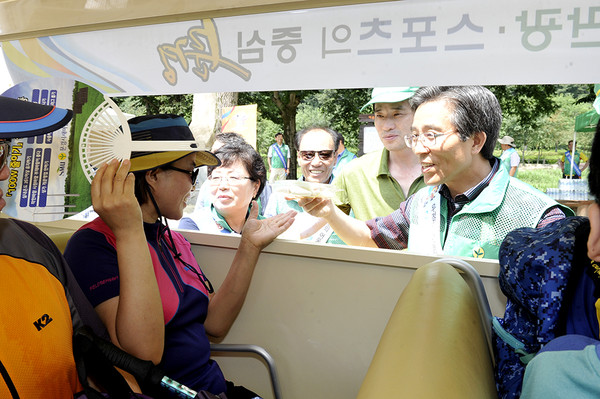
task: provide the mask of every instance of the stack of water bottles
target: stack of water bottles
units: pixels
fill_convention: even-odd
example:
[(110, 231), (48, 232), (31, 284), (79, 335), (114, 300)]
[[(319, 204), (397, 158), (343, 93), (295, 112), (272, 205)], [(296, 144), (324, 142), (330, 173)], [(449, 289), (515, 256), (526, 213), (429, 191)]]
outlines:
[(547, 195), (556, 200), (561, 200), (584, 201), (593, 199), (593, 195), (589, 194), (587, 180), (579, 179), (560, 179), (558, 188), (549, 188), (545, 191)]

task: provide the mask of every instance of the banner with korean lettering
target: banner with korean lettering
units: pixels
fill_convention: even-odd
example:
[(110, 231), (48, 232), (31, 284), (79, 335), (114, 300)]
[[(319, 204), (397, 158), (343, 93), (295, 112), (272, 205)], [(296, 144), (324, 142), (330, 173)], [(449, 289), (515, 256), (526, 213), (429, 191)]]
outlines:
[(589, 83), (599, 81), (595, 60), (600, 59), (600, 8), (596, 0), (574, 0), (567, 2), (556, 0), (453, 0), (449, 1), (401, 1), (229, 17), (71, 34), (7, 42), (1, 44), (12, 77), (17, 82), (43, 76), (76, 78), (110, 95), (339, 88), (447, 84), (488, 84)]

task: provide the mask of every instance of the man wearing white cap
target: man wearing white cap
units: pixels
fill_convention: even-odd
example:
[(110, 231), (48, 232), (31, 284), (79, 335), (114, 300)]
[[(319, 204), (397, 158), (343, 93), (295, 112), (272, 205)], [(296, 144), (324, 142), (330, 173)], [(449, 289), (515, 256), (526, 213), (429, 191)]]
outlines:
[(346, 213), (353, 211), (355, 218), (364, 221), (393, 212), (407, 198), (425, 186), (423, 179), (419, 160), (405, 142), (404, 137), (409, 135), (414, 112), (407, 101), (419, 87), (387, 87), (373, 89), (371, 100), (362, 107), (361, 111), (368, 107), (373, 106), (375, 128), (384, 147), (380, 150), (366, 154), (348, 163), (335, 178), (333, 184), (340, 189), (335, 202), (338, 207)]
[(517, 173), (520, 162), (520, 157), (517, 152), (515, 148), (514, 139), (509, 136), (505, 136), (498, 140), (500, 144), (503, 151), (500, 158), (501, 165), (504, 166), (509, 173), (509, 175), (513, 177), (517, 177)]

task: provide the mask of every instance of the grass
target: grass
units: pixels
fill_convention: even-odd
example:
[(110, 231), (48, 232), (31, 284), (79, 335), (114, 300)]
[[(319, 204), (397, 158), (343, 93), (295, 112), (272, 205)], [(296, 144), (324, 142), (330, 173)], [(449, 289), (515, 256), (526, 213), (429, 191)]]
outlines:
[[(550, 166), (553, 165), (557, 165), (558, 161), (563, 155), (566, 150), (566, 146), (565, 148), (559, 148), (556, 150), (550, 149), (546, 149), (539, 152), (536, 150), (531, 150), (525, 151), (524, 155), (522, 149), (518, 149), (518, 153), (521, 158), (521, 165), (526, 164), (541, 164)], [(578, 145), (578, 150), (589, 156), (590, 152), (588, 148), (581, 148), (580, 149)], [(499, 158), (502, 152), (501, 150), (496, 149), (493, 155)]]
[[(558, 166), (558, 162), (564, 153), (565, 149), (560, 148), (557, 150), (543, 150), (539, 153), (535, 150), (526, 151), (523, 160), (523, 151), (518, 149), (521, 159), (521, 163), (518, 172), (518, 178), (543, 192), (548, 188), (557, 188), (559, 181), (562, 176), (562, 173)], [(493, 154), (499, 158), (503, 151), (496, 149)], [(587, 179), (589, 170), (587, 168), (583, 173), (583, 179)], [(584, 148), (582, 151), (589, 156), (589, 150)]]
[[(562, 176), (561, 170), (557, 167), (528, 168), (521, 166), (518, 171), (518, 178), (523, 181), (533, 186), (543, 192), (545, 192), (547, 188), (557, 188), (559, 181)], [(583, 173), (583, 178), (587, 180), (588, 172), (587, 168)]]

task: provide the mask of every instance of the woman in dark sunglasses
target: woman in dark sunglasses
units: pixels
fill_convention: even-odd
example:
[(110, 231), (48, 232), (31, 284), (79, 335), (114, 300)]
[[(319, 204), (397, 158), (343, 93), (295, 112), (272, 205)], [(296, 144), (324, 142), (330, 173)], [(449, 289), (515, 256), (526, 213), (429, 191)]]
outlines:
[[(214, 290), (195, 259), (189, 244), (182, 235), (169, 229), (165, 219), (180, 219), (192, 189), (197, 167), (204, 165), (218, 166), (221, 162), (212, 153), (198, 150), (179, 152), (146, 152), (132, 155), (132, 159), (119, 163), (115, 161), (100, 167), (92, 183), (91, 191), (94, 208), (100, 216), (74, 234), (66, 248), (65, 255), (80, 285), (108, 330), (112, 341), (124, 350), (140, 358), (160, 365), (167, 376), (197, 391), (205, 390), (214, 394), (225, 393), (228, 399), (252, 399), (257, 395), (226, 380), (216, 362), (210, 358), (209, 336), (219, 338), (225, 335), (233, 323), (243, 303), (261, 250), (293, 222), (293, 212), (264, 220), (257, 220), (258, 208), (254, 202), (242, 232), (242, 239), (227, 276), (218, 290)], [(132, 139), (159, 141), (194, 140), (185, 119), (172, 115), (153, 115), (129, 120)]]

